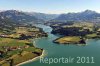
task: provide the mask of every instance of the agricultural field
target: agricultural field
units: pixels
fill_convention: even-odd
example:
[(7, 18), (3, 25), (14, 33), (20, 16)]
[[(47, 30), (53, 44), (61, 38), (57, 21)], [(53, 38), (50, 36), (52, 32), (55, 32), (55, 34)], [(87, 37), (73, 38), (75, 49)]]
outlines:
[[(33, 38), (37, 38), (38, 35), (40, 38), (40, 34), (42, 38), (43, 35), (41, 34), (47, 34), (42, 32), (44, 31), (42, 31), (41, 33), (40, 28), (32, 27), (33, 28), (29, 27), (16, 27), (15, 30), (13, 30), (11, 34), (7, 34), (2, 32), (0, 32), (0, 66), (8, 66), (15, 65), (28, 60), (36, 57), (41, 55), (43, 50), (43, 49), (35, 47), (33, 44), (32, 40)], [(13, 59), (13, 63), (9, 63), (12, 61)]]

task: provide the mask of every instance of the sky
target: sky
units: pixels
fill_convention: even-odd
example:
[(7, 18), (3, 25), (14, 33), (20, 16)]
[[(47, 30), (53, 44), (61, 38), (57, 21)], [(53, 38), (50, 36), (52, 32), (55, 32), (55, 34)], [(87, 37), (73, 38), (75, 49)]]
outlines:
[(87, 10), (92, 10), (96, 11), (100, 13), (100, 0), (0, 0), (0, 10), (12, 10), (10, 9), (23, 11), (30, 12), (38, 12), (45, 13), (54, 14), (58, 14), (72, 12), (78, 12), (83, 11), (89, 9)]

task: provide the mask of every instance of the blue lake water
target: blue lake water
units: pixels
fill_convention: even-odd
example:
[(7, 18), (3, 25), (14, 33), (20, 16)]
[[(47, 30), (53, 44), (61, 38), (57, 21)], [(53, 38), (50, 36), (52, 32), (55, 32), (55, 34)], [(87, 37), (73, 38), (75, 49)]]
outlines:
[[(40, 60), (39, 59), (33, 62), (34, 61), (21, 65), (22, 66), (100, 66), (100, 40), (94, 39), (87, 40), (86, 43), (87, 45), (82, 46), (76, 45), (70, 45), (56, 44), (52, 42), (52, 41), (57, 38), (59, 37), (50, 33), (52, 29), (48, 26), (42, 25), (35, 25), (42, 28), (44, 28), (42, 29), (46, 32), (48, 32), (49, 36), (50, 37), (37, 39), (35, 41), (35, 46), (41, 48), (43, 48), (45, 51), (45, 55), (46, 53), (45, 58), (59, 58), (63, 57), (66, 58), (71, 57), (75, 58), (75, 60), (73, 63), (54, 63), (50, 64), (46, 63), (40, 63)], [(94, 62), (96, 63), (76, 63), (77, 60), (79, 60), (75, 57), (79, 57), (77, 56), (82, 57), (91, 57), (89, 58), (94, 57)]]

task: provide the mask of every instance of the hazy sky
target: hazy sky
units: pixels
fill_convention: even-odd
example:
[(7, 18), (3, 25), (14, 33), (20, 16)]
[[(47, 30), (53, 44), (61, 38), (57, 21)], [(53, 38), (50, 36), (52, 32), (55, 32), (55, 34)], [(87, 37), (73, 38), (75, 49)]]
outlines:
[(46, 13), (58, 13), (56, 14), (61, 13), (74, 12), (78, 12), (83, 11), (87, 9), (92, 10), (96, 10), (94, 11), (100, 12), (100, 0), (0, 0), (0, 10), (8, 10), (13, 9), (25, 11), (39, 12)]

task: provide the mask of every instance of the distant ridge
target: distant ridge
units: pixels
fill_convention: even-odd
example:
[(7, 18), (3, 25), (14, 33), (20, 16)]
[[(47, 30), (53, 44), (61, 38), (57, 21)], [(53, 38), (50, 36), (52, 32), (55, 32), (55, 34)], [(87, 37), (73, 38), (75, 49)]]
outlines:
[[(29, 15), (21, 11), (13, 10), (6, 10), (8, 11), (4, 11), (0, 12), (0, 18), (3, 19), (7, 18), (12, 20), (13, 21), (18, 23), (19, 21), (19, 23), (22, 22), (38, 22), (40, 20), (38, 19), (34, 16)], [(42, 21), (41, 19), (40, 21)]]
[(100, 13), (95, 12), (95, 11), (90, 10), (86, 10), (82, 12), (72, 13), (62, 14), (58, 17), (50, 21), (63, 21), (61, 22), (66, 21), (86, 21), (95, 22), (93, 21), (98, 22), (100, 22)]
[(81, 12), (73, 13), (59, 14), (47, 14), (43, 13), (31, 12), (25, 12), (17, 10), (3, 10), (5, 11), (0, 11), (0, 18), (3, 19), (7, 19), (5, 18), (12, 20), (13, 22), (22, 23), (27, 23), (25, 22), (30, 23), (28, 22), (37, 23), (42, 23), (46, 21), (46, 22), (50, 21), (48, 22), (52, 21), (50, 22), (55, 22), (62, 21), (60, 22), (73, 21), (78, 21), (78, 22), (82, 21), (80, 22), (84, 21), (95, 22), (100, 22), (100, 13), (98, 13), (94, 11), (90, 10), (86, 10)]

